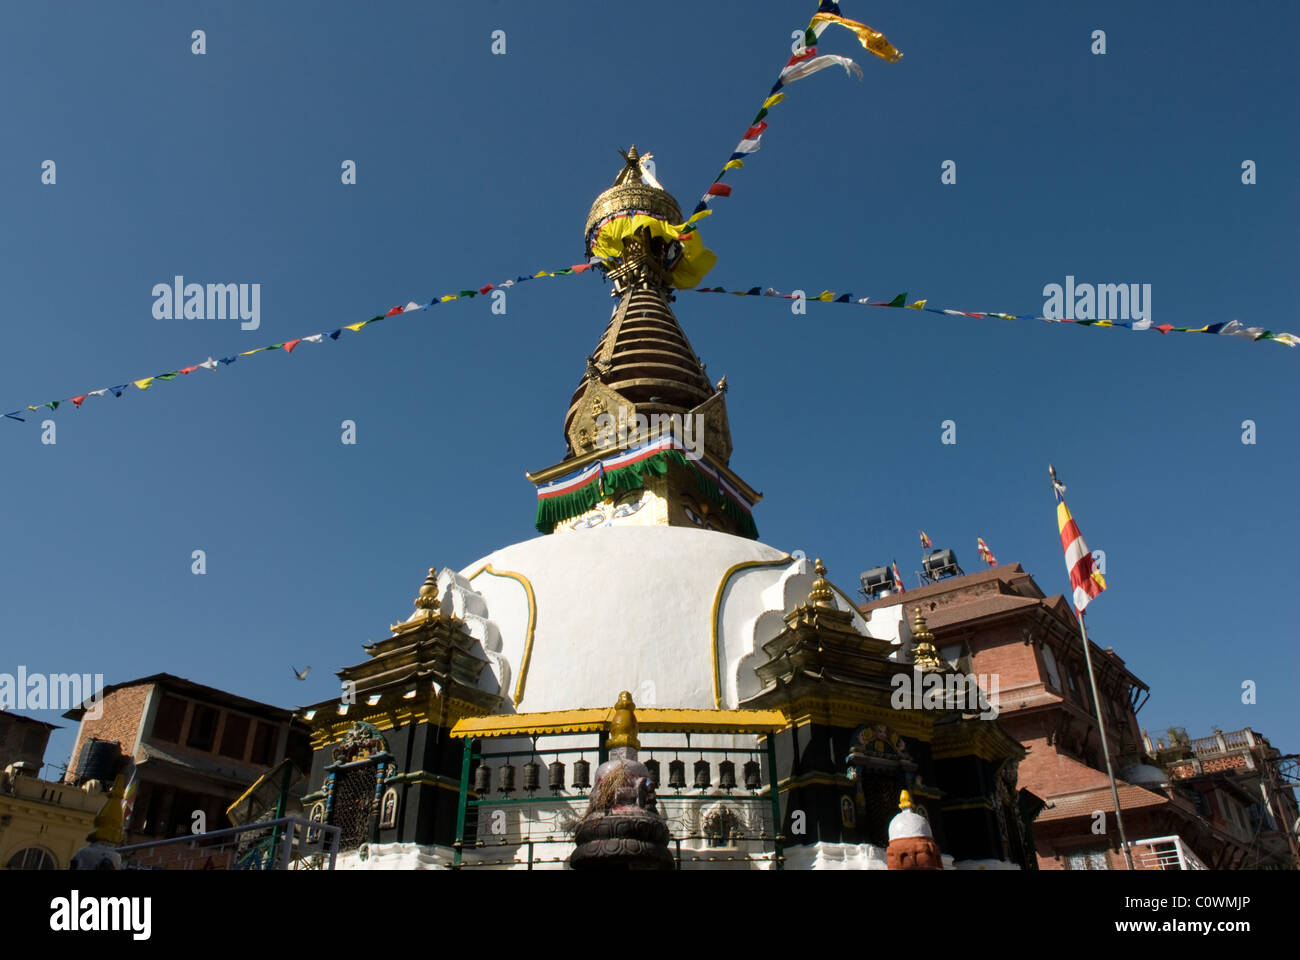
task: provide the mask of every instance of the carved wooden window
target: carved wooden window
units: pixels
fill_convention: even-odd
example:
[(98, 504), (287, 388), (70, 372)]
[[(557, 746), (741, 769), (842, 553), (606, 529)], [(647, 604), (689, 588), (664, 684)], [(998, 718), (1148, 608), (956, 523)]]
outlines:
[(330, 822), (340, 828), (339, 850), (353, 849), (370, 840), (370, 821), (373, 810), (376, 787), (377, 765), (372, 762), (364, 762), (339, 769), (335, 774), (330, 809)]

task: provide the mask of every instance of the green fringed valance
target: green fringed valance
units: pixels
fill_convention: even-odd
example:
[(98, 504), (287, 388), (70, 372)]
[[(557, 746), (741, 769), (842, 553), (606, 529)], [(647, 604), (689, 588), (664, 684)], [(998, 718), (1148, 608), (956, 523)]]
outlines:
[(758, 531), (751, 514), (738, 504), (736, 500), (722, 489), (713, 477), (701, 470), (693, 469), (697, 487), (703, 495), (716, 505), (736, 523), (739, 533), (751, 539), (758, 540)]
[(758, 532), (751, 514), (722, 489), (712, 477), (697, 468), (681, 451), (669, 449), (628, 466), (606, 471), (602, 479), (599, 475), (583, 486), (570, 492), (538, 501), (535, 525), (539, 533), (548, 534), (560, 523), (589, 511), (606, 497), (645, 486), (645, 476), (666, 474), (670, 463), (691, 467), (699, 491), (735, 522), (741, 535), (757, 540)]
[(599, 474), (582, 487), (570, 492), (538, 501), (535, 525), (539, 532), (546, 534), (553, 532), (555, 525), (587, 512), (609, 495), (644, 487), (644, 477), (649, 474), (663, 475), (667, 472), (669, 462), (687, 463), (681, 451), (667, 450), (628, 466), (605, 471), (603, 479)]

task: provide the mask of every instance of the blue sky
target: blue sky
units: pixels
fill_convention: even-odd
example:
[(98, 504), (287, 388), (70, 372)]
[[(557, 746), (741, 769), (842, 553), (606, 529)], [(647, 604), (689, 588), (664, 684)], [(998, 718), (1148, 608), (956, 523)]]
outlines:
[[(689, 210), (743, 133), (816, 3), (529, 4), (498, 0), (476, 4), (7, 4), (0, 8), (0, 276), (6, 296), (0, 403), (5, 412), (366, 319), (394, 305), (581, 261), (586, 209), (615, 176), (629, 142), (655, 154), (659, 179)], [(1045, 464), (1055, 462), (1089, 546), (1106, 550), (1110, 588), (1088, 614), (1093, 640), (1115, 649), (1154, 692), (1138, 718), (1154, 734), (1175, 723), (1198, 735), (1250, 725), (1290, 752), (1300, 746), (1294, 586), (1300, 350), (1232, 338), (1108, 330), (816, 304), (799, 318), (781, 301), (681, 293), (676, 313), (713, 376), (727, 374), (737, 472), (766, 495), (755, 515), (764, 542), (824, 557), (834, 580), (851, 591), (861, 570), (894, 559), (908, 572), (918, 564), (917, 527), (976, 570), (975, 537), (1032, 572), (1048, 594), (1067, 588)], [(608, 286), (588, 274), (513, 289), (502, 317), (483, 299), (455, 302), (286, 356), (269, 354), (55, 413), (57, 444), (42, 445), (39, 422), (0, 422), (0, 671), (101, 672), (109, 683), (164, 670), (286, 707), (334, 695), (334, 673), (408, 612), (427, 566), (464, 566), (502, 545), (533, 537), (534, 492), (522, 474), (561, 459), (565, 406), (609, 315)], [(829, 70), (791, 86), (756, 154), (701, 231), (720, 260), (706, 284), (928, 298), (931, 306), (1036, 314), (1050, 282), (1151, 283), (1154, 321), (1192, 327), (1228, 320), (1299, 332), (1296, 30), (1295, 4), (847, 3), (842, 10), (884, 32), (906, 58), (888, 65), (832, 31), (821, 47), (861, 61), (861, 83)], [(261, 329), (244, 332), (234, 320), (155, 320), (151, 288), (179, 273), (192, 281), (261, 283)], [(73, 737), (58, 733), (46, 759), (64, 763)], [(341, 420), (357, 422), (358, 444), (339, 443)], [(207, 551), (207, 575), (190, 574), (192, 550)], [(191, 54), (191, 30), (206, 30), (207, 54)], [(957, 444), (939, 443), (945, 419), (957, 421)], [(342, 161), (356, 161), (357, 184), (340, 184)], [(1094, 29), (1106, 30), (1107, 54), (1090, 53)], [(943, 161), (957, 162), (957, 184), (940, 184)], [(1244, 680), (1258, 684), (1257, 704), (1240, 703)], [(53, 159), (58, 183), (41, 184), (41, 162)], [(1257, 163), (1258, 184), (1240, 183), (1246, 159)], [(490, 53), (495, 29), (506, 31), (506, 55)], [(1241, 443), (1244, 419), (1256, 422), (1257, 443)]]

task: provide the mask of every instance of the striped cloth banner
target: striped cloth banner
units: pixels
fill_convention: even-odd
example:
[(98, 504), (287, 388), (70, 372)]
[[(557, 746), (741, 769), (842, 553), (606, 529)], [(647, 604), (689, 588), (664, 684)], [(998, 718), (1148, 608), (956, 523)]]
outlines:
[(996, 559), (987, 545), (982, 539), (977, 537), (977, 550), (980, 557), (991, 567), (998, 565)]
[(1095, 569), (1094, 560), (1062, 495), (1063, 486), (1058, 485), (1056, 491), (1058, 524), (1068, 572), (1072, 588), (1073, 602), (1077, 612), (1081, 615), (1090, 601), (1107, 588), (1102, 574)]

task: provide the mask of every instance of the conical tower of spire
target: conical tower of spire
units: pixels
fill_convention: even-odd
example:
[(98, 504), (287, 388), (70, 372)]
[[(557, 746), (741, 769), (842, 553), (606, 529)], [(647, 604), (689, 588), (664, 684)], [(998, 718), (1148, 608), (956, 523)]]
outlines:
[(573, 394), (564, 418), (565, 460), (528, 476), (539, 488), (538, 529), (544, 532), (606, 524), (638, 513), (636, 523), (692, 526), (750, 537), (757, 536), (750, 509), (761, 497), (729, 469), (732, 446), (725, 400), (725, 377), (713, 384), (672, 310), (674, 286), (690, 284), (713, 262), (697, 236), (685, 237), (679, 227), (683, 218), (676, 200), (659, 184), (645, 164), (651, 158), (632, 145), (612, 186), (596, 197), (586, 220), (585, 251), (610, 280), (616, 303)]

